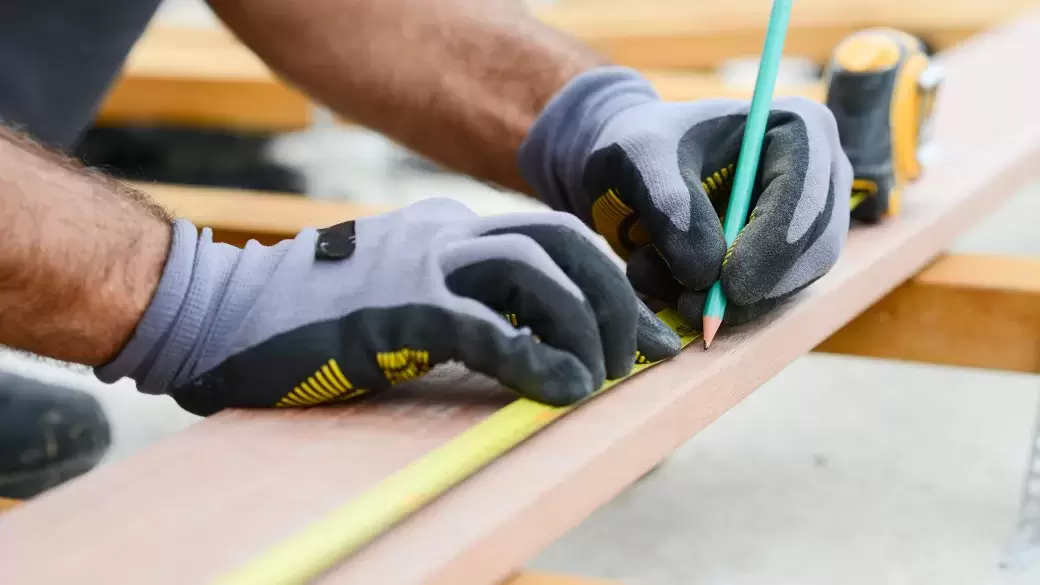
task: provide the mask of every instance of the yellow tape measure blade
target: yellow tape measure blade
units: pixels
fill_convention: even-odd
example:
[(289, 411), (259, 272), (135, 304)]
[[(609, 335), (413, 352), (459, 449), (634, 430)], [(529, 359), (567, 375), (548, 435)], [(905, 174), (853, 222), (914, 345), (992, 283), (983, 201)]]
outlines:
[[(332, 568), (388, 530), (559, 418), (579, 406), (555, 407), (520, 398), (495, 412), (441, 446), (396, 472), (353, 500), (341, 506), (242, 566), (216, 580), (219, 585), (285, 585), (305, 583)], [(659, 318), (679, 334), (684, 348), (699, 337), (699, 333), (688, 326), (674, 310), (658, 312)], [(627, 377), (607, 382), (597, 395), (643, 371), (661, 362), (636, 365)]]

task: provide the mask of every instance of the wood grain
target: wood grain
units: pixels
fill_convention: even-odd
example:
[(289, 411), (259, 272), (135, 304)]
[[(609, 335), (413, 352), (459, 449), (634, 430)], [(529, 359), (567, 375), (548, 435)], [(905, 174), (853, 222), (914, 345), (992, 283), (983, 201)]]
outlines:
[[(794, 359), (808, 351), (934, 259), (957, 236), (1036, 175), (1040, 159), (1040, 111), (1034, 106), (1040, 78), (1017, 74), (1021, 55), (1040, 55), (1040, 13), (998, 33), (981, 36), (947, 57), (950, 76), (937, 108), (936, 136), (945, 157), (905, 194), (904, 216), (885, 224), (853, 230), (841, 260), (829, 274), (767, 318), (747, 327), (724, 331), (709, 353), (693, 348), (623, 384), (556, 423), (370, 545), (320, 580), (324, 583), (434, 584), (448, 585), (496, 583), (512, 576), (527, 560), (611, 498)], [(289, 411), (231, 411), (214, 416), (128, 459), (83, 476), (0, 517), (0, 583), (180, 583), (204, 581), (249, 558), (374, 484), (381, 478), (446, 441), (508, 400), (511, 394), (480, 376), (447, 367), (382, 398), (341, 407)]]
[(981, 255), (963, 255), (942, 258), (849, 323), (814, 350), (825, 352), (1032, 373), (1040, 373), (1040, 258)]

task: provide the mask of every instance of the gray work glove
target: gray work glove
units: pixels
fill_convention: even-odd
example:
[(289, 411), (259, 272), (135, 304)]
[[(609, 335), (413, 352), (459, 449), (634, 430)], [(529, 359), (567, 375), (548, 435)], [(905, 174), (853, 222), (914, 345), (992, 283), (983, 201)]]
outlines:
[(800, 98), (776, 99), (770, 114), (748, 223), (730, 251), (726, 247), (720, 216), (725, 212), (750, 102), (720, 99), (685, 103), (662, 102), (647, 80), (631, 69), (607, 66), (577, 76), (550, 101), (521, 147), (519, 162), (524, 177), (550, 206), (576, 214), (605, 237), (614, 249), (629, 261), (628, 276), (637, 290), (647, 297), (676, 305), (689, 324), (699, 327), (707, 288), (720, 278), (728, 303), (724, 323), (737, 324), (756, 318), (826, 273), (835, 264), (848, 232), (852, 168), (841, 147), (834, 118), (825, 106)]
[(228, 407), (303, 406), (351, 397), (421, 376), (436, 364), (454, 359), (533, 399), (562, 406), (587, 397), (605, 381), (627, 375), (636, 359), (655, 361), (678, 353), (680, 338), (643, 307), (610, 252), (588, 228), (567, 213), (548, 212), (479, 217), (457, 201), (433, 199), (382, 215), (350, 221), (322, 230), (309, 229), (270, 248), (251, 241), (244, 249), (213, 242), (211, 233), (182, 220), (175, 222), (171, 248), (156, 294), (127, 345), (113, 361), (95, 370), (101, 381), (132, 377), (143, 392), (171, 394), (184, 409), (203, 415)]

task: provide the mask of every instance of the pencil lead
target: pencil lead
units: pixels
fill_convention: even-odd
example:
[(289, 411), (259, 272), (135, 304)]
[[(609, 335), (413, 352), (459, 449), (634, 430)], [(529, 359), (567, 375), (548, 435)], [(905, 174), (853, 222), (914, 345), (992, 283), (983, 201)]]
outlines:
[(703, 318), (703, 336), (705, 349), (708, 349), (713, 341), (721, 325), (722, 321), (720, 318), (707, 316)]

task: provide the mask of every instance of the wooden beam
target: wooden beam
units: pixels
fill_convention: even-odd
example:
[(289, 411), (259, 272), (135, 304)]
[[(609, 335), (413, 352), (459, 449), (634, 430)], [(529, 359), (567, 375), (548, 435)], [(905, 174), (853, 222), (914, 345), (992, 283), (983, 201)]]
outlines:
[[(696, 346), (645, 372), (563, 418), (383, 536), (320, 579), (320, 583), (426, 584), (495, 583), (509, 577), (538, 551), (570, 529), (793, 360), (813, 348), (926, 265), (978, 219), (1036, 176), (1040, 163), (1040, 110), (1035, 107), (1040, 78), (1017, 74), (1020, 56), (1040, 54), (1040, 12), (1014, 26), (976, 39), (946, 59), (949, 75), (936, 110), (935, 137), (945, 156), (906, 194), (903, 216), (880, 225), (853, 229), (839, 263), (824, 277), (768, 317), (746, 327), (727, 330), (707, 353)], [(0, 522), (0, 559), (8, 581), (25, 584), (102, 580), (108, 583), (203, 583), (279, 542), (488, 415), (514, 395), (483, 378), (448, 367), (378, 398), (340, 407), (282, 411), (230, 411), (213, 416), (136, 455), (83, 476), (6, 514)]]
[[(223, 28), (173, 28), (156, 26), (149, 30), (133, 49), (118, 80), (102, 105), (95, 123), (101, 126), (134, 125), (174, 125), (227, 128), (250, 131), (276, 132), (297, 130), (308, 126), (313, 118), (309, 99), (302, 93), (276, 77), (260, 59)], [(719, 97), (750, 98), (753, 85), (730, 85), (714, 73), (660, 70), (647, 70), (647, 75), (665, 99), (677, 101)], [(817, 82), (793, 85), (781, 83), (776, 87), (776, 95), (799, 95), (822, 100), (822, 86)]]
[[(277, 77), (229, 31), (220, 27), (194, 28), (152, 26), (132, 50), (122, 74), (99, 111), (99, 125), (140, 124), (213, 126), (262, 131), (287, 131), (306, 127), (313, 119), (308, 97)], [(665, 100), (693, 100), (714, 97), (750, 97), (751, 87), (729, 87), (710, 72), (729, 58), (758, 56), (770, 3), (766, 0), (738, 0), (727, 2), (632, 2), (615, 0), (606, 4), (578, 2), (538, 10), (537, 15), (544, 21), (574, 35), (607, 54), (618, 63), (648, 71)], [(893, 26), (917, 33), (938, 49), (949, 48), (984, 29), (1009, 20), (1035, 5), (1034, 0), (913, 0), (861, 0), (838, 2), (831, 0), (800, 0), (792, 14), (785, 55), (806, 57), (820, 65), (828, 59), (835, 45), (848, 34), (868, 26)], [(788, 87), (780, 84), (777, 95), (804, 95), (818, 100), (823, 95), (819, 84)]]
[(348, 220), (388, 211), (387, 207), (367, 206), (341, 202), (317, 200), (302, 196), (231, 189), (204, 188), (159, 184), (139, 183), (134, 185), (147, 193), (178, 216), (190, 220), (198, 226), (213, 228), (215, 240), (241, 246), (251, 238), (268, 245), (293, 237), (302, 229), (308, 227), (321, 228)]
[(123, 76), (104, 102), (95, 123), (100, 127), (110, 127), (131, 125), (175, 127), (216, 127), (249, 132), (286, 132), (306, 128), (312, 121), (311, 109), (305, 96), (274, 80), (194, 79), (187, 77), (156, 76)]
[(131, 124), (156, 125), (214, 126), (244, 130), (267, 131), (288, 131), (306, 127), (312, 120), (310, 102), (305, 95), (278, 79), (254, 53), (240, 44), (230, 32), (222, 28), (196, 28), (151, 26), (132, 50), (118, 79), (100, 108), (96, 123), (103, 126)]
[(1040, 258), (980, 255), (946, 256), (891, 293), (818, 346), (815, 351), (1032, 373), (1040, 373)]
[[(542, 20), (575, 36), (601, 51), (618, 63), (636, 68), (713, 69), (732, 57), (755, 57), (760, 53), (771, 3), (767, 0), (733, 0), (726, 2), (666, 0), (646, 1), (606, 0), (602, 2), (567, 2), (541, 9), (538, 14)], [(947, 49), (988, 28), (1010, 21), (1037, 5), (1031, 0), (948, 0), (800, 0), (794, 5), (784, 50), (785, 55), (803, 57), (822, 65), (842, 38), (862, 28), (881, 26), (900, 28), (919, 36), (937, 50)]]

